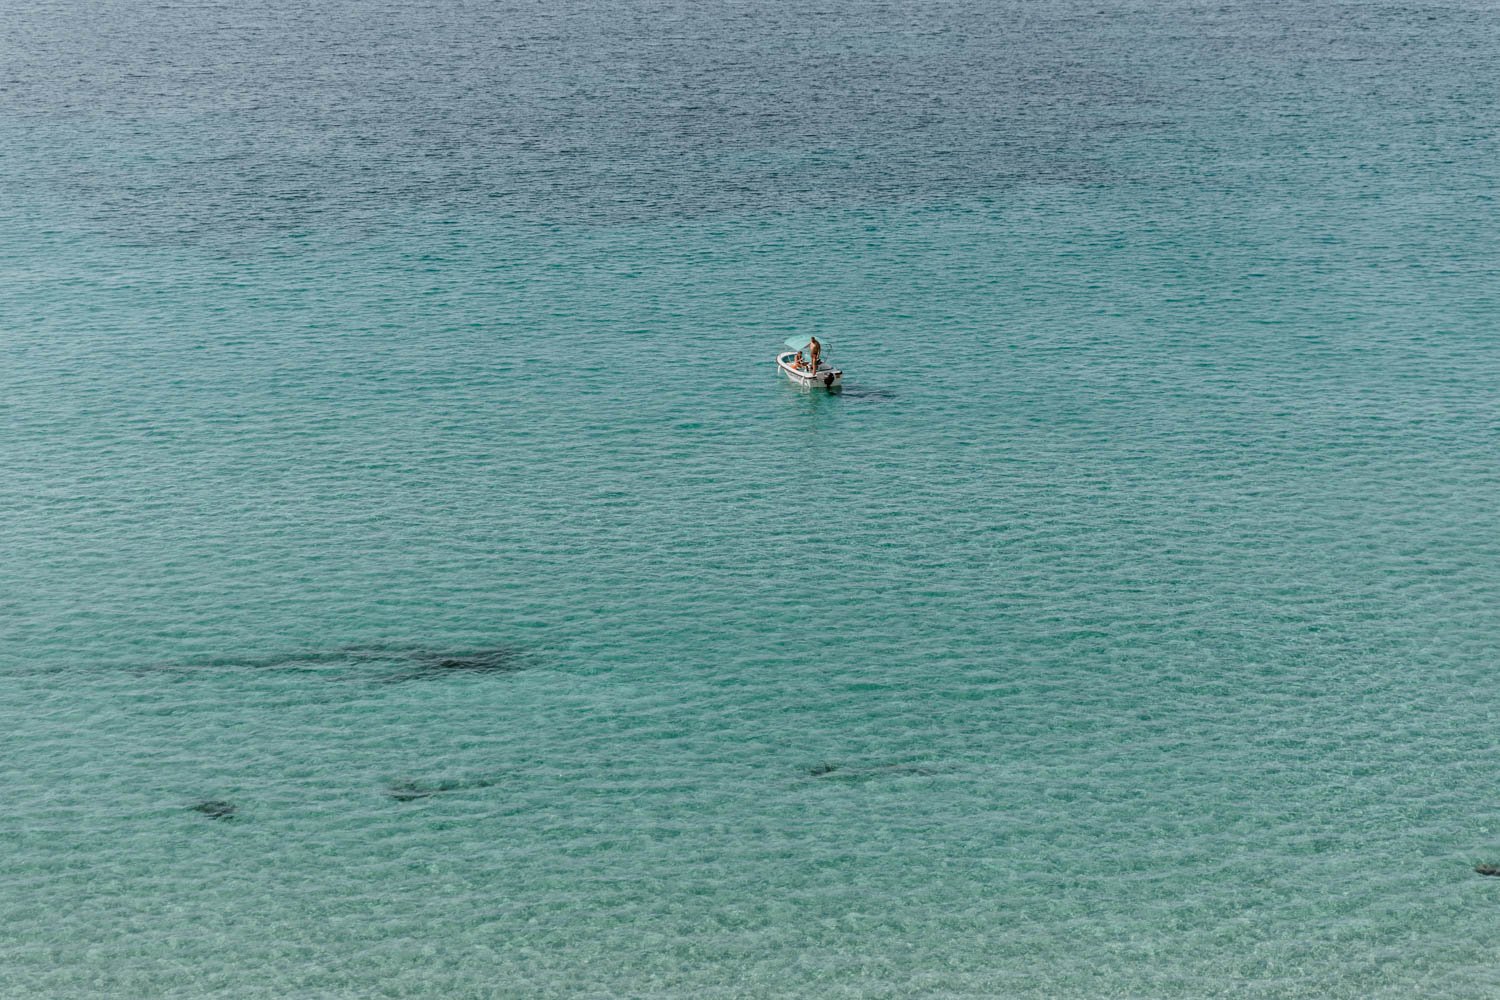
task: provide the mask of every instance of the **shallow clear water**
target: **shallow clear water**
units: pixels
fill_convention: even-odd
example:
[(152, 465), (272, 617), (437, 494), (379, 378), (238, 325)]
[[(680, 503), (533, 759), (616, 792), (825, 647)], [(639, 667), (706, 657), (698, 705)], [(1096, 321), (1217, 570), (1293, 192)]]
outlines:
[[(105, 4), (84, 8), (22, 1), (0, 15), (0, 772), (3, 776), (0, 995), (442, 997), (527, 996), (1473, 997), (1500, 994), (1490, 941), (1500, 886), (1471, 868), (1500, 858), (1492, 678), (1500, 646), (1500, 372), (1495, 67), (1500, 18), (1489, 4), (682, 4)], [(790, 332), (819, 332), (848, 376), (842, 395), (810, 395), (779, 381), (769, 359)]]

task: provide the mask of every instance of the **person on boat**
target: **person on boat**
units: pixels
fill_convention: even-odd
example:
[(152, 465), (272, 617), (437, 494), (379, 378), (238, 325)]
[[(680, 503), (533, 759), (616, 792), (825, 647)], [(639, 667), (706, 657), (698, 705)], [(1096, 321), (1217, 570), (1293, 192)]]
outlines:
[(818, 369), (821, 351), (821, 345), (815, 337), (810, 339), (809, 347), (810, 359), (810, 370), (815, 373)]

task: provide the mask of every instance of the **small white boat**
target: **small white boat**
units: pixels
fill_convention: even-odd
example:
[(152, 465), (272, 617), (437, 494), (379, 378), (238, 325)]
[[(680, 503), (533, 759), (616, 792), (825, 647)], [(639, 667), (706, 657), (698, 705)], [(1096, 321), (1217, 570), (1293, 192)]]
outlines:
[[(776, 358), (777, 366), (791, 381), (805, 387), (840, 388), (843, 372), (831, 366), (821, 358), (821, 342), (810, 336), (788, 338), (784, 345), (791, 350), (781, 352)], [(809, 357), (804, 359), (803, 350), (809, 351)]]

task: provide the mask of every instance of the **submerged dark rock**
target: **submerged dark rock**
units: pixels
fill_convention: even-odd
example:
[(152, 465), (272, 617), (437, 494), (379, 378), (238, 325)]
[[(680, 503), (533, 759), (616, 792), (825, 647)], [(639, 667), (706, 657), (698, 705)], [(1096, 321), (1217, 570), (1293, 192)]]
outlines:
[(1500, 865), (1492, 864), (1479, 864), (1474, 867), (1474, 871), (1480, 875), (1489, 876), (1500, 876)]
[(223, 800), (206, 800), (193, 806), (192, 810), (215, 820), (224, 820), (232, 818), (236, 813), (236, 807), (233, 803)]
[(906, 765), (891, 765), (876, 769), (879, 773), (929, 776), (941, 773), (944, 769), (935, 765), (913, 764)]
[(388, 796), (398, 801), (412, 801), (428, 797), (438, 793), (443, 789), (429, 785), (425, 785), (415, 782), (392, 782), (387, 788)]
[(452, 648), (374, 644), (345, 646), (337, 649), (257, 656), (227, 656), (210, 657), (174, 664), (154, 664), (149, 669), (153, 672), (167, 671), (189, 676), (205, 671), (247, 670), (320, 676), (329, 680), (390, 682), (431, 679), (468, 674), (503, 674), (524, 670), (525, 654), (515, 647)]
[(520, 658), (516, 651), (507, 647), (452, 653), (421, 653), (411, 657), (416, 665), (412, 672), (414, 676), (431, 677), (459, 673), (510, 673), (521, 669)]
[(379, 658), (396, 666), (396, 670), (379, 678), (386, 682), (429, 680), (461, 675), (505, 674), (517, 672), (525, 668), (524, 654), (512, 647), (488, 647), (489, 648), (452, 650), (412, 649), (385, 652), (377, 655), (370, 655), (370, 659)]
[(342, 650), (282, 653), (257, 656), (231, 654), (193, 658), (185, 661), (149, 664), (136, 670), (141, 673), (171, 673), (189, 675), (212, 671), (240, 670), (275, 671), (305, 673), (340, 664), (348, 660), (350, 656)]
[(926, 764), (892, 764), (849, 767), (838, 763), (824, 762), (808, 768), (806, 773), (813, 777), (823, 777), (834, 776), (834, 780), (860, 781), (886, 776), (906, 775), (929, 776), (941, 773), (945, 769), (938, 766)]
[(387, 784), (386, 794), (397, 801), (406, 802), (428, 798), (441, 793), (492, 787), (499, 784), (500, 778), (471, 778), (469, 779), (444, 779), (430, 782), (408, 781), (392, 781)]

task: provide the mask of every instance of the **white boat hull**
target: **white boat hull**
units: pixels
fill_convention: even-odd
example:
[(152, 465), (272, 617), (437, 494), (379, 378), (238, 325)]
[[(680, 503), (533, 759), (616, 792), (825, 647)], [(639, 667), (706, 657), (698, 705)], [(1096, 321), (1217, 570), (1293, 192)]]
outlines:
[(842, 371), (821, 362), (816, 373), (794, 368), (791, 363), (796, 352), (786, 352), (776, 358), (777, 367), (793, 382), (802, 386), (812, 388), (818, 387), (832, 389), (841, 387)]

